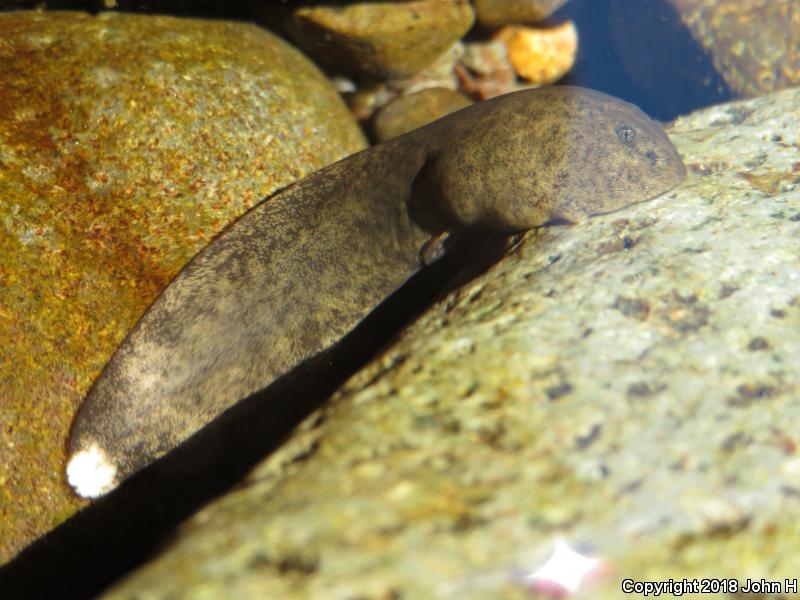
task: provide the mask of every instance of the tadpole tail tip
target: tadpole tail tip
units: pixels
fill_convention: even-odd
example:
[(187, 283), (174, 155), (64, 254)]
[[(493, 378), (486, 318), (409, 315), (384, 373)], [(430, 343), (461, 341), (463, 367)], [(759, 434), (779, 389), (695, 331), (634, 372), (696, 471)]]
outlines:
[(118, 471), (117, 467), (110, 459), (107, 453), (95, 443), (85, 448), (79, 449), (71, 454), (66, 469), (67, 480), (78, 495), (85, 498), (97, 498), (109, 492), (118, 485), (117, 475)]

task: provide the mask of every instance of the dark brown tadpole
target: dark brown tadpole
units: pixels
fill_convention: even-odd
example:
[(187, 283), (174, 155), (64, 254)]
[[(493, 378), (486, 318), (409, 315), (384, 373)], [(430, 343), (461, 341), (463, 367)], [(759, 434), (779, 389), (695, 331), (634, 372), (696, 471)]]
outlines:
[(68, 481), (85, 498), (103, 495), (138, 470), (170, 451), (228, 408), (335, 343), (358, 324), (376, 306), (442, 250), (438, 242), (469, 228), (515, 232), (558, 220), (576, 221), (652, 198), (677, 186), (686, 177), (683, 163), (662, 129), (635, 106), (595, 91), (571, 87), (551, 87), (510, 94), (463, 109), (429, 125), (349, 157), (315, 173), (257, 205), (230, 226), (186, 266), (148, 310), (115, 353), (90, 390), (73, 423), (69, 443)]

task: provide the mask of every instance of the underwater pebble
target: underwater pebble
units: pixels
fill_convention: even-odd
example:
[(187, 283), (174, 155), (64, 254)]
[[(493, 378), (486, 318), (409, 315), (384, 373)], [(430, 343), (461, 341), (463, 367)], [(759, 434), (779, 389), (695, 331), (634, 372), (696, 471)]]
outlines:
[(319, 62), (352, 75), (382, 78), (401, 78), (413, 75), (429, 65), (456, 42), (473, 26), (474, 14), (467, 0), (417, 0), (406, 2), (355, 2), (342, 7), (322, 6), (297, 8), (287, 20), (286, 25), (290, 35), (299, 46)]
[(458, 92), (444, 88), (429, 88), (416, 93), (400, 97), (383, 107), (375, 116), (373, 123), (373, 128), (377, 141), (384, 141), (425, 125), (443, 116), (472, 104), (471, 100)]
[(496, 38), (507, 45), (509, 59), (517, 74), (522, 78), (532, 83), (542, 85), (556, 81), (568, 73), (574, 64), (578, 46), (578, 35), (574, 23), (568, 21), (556, 27), (544, 29), (516, 26), (506, 26), (496, 34)]
[(484, 42), (469, 42), (464, 44), (464, 52), (460, 62), (456, 64), (456, 70), (462, 90), (481, 99), (487, 99), (513, 91), (519, 87), (516, 73), (510, 61), (506, 44), (498, 39)]
[(528, 24), (540, 22), (548, 17), (567, 2), (567, 0), (472, 0), (477, 20), (483, 25), (490, 28), (511, 24)]

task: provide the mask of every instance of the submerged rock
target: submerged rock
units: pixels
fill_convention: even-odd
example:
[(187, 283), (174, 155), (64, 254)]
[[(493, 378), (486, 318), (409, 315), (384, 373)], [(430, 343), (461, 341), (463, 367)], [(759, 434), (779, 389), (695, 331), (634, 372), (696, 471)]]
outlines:
[(509, 59), (517, 74), (526, 81), (540, 85), (556, 82), (573, 68), (578, 47), (578, 35), (573, 21), (567, 21), (557, 27), (547, 28), (535, 28), (516, 26), (508, 26), (499, 31), (496, 37), (507, 46)]
[(384, 141), (425, 125), (439, 118), (472, 104), (471, 100), (462, 94), (452, 90), (437, 87), (427, 89), (408, 95), (399, 97), (382, 108), (374, 117), (373, 127), (377, 141)]
[(721, 3), (714, 0), (669, 0), (694, 37), (712, 59), (717, 71), (721, 74), (728, 86), (737, 96), (750, 97), (798, 85), (800, 81), (800, 5), (794, 0), (740, 0), (734, 3)]
[(566, 3), (566, 0), (473, 0), (477, 20), (483, 25), (489, 27), (497, 27), (510, 24), (526, 24), (537, 23), (544, 20)]
[(289, 33), (298, 45), (321, 63), (356, 76), (403, 78), (411, 76), (428, 66), (460, 39), (473, 26), (474, 12), (467, 0), (415, 0), (402, 2), (355, 2), (345, 6), (317, 6), (297, 8), (287, 22)]
[(106, 13), (98, 16), (63, 12), (29, 13), (0, 13), (0, 355), (0, 563), (8, 559), (24, 545), (65, 519), (82, 505), (64, 481), (65, 442), (73, 415), (92, 381), (136, 320), (187, 260), (228, 223), (260, 199), (312, 171), (364, 147), (364, 139), (341, 100), (313, 64), (281, 39), (248, 24)]

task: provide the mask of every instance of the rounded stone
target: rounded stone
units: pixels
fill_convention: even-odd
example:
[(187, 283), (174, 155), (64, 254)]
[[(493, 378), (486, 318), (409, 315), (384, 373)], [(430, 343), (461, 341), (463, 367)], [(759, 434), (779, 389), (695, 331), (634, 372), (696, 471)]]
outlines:
[(472, 0), (477, 20), (483, 25), (490, 28), (499, 27), (507, 24), (536, 23), (548, 18), (551, 14), (565, 4), (567, 0)]
[(567, 21), (558, 26), (550, 28), (534, 28), (518, 26), (505, 26), (496, 36), (506, 44), (510, 62), (519, 76), (527, 81), (538, 85), (542, 85), (555, 82), (569, 72), (574, 64), (578, 48), (578, 36), (576, 27), (572, 21)]
[(800, 5), (794, 0), (774, 0), (768, 3), (761, 0), (744, 0), (734, 3), (719, 3), (708, 0), (671, 0), (667, 3), (672, 6), (698, 43), (711, 58), (715, 67), (728, 86), (738, 97), (755, 97), (774, 91), (797, 86), (800, 81)]
[(364, 147), (364, 138), (338, 95), (312, 63), (281, 39), (251, 24), (106, 13), (97, 16), (66, 12), (19, 12), (0, 15), (0, 334), (0, 564), (25, 545), (75, 512), (82, 505), (64, 481), (65, 443), (72, 418), (84, 395), (119, 342), (179, 269), (221, 229), (261, 199), (298, 178)]
[(402, 78), (411, 76), (432, 63), (462, 37), (471, 27), (474, 21), (474, 12), (467, 0), (418, 0), (405, 2), (357, 2), (341, 7), (323, 6), (297, 8), (287, 22), (287, 29), (298, 45), (319, 62), (352, 75), (385, 78)]
[(383, 141), (392, 138), (423, 126), (435, 120), (472, 104), (469, 98), (458, 92), (444, 88), (429, 88), (413, 94), (399, 97), (382, 108), (376, 115), (373, 122), (373, 128), (377, 141)]

